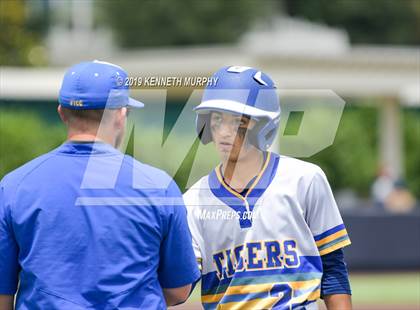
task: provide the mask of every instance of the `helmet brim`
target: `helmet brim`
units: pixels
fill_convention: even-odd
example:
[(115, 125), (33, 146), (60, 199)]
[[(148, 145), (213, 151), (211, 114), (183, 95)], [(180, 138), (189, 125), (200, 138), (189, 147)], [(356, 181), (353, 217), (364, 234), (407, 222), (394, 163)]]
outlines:
[(246, 115), (252, 118), (264, 118), (275, 119), (280, 116), (280, 111), (268, 111), (256, 108), (252, 106), (245, 105), (239, 102), (230, 100), (210, 100), (204, 101), (193, 110), (199, 114), (210, 113), (208, 112), (216, 111), (234, 114), (241, 115)]

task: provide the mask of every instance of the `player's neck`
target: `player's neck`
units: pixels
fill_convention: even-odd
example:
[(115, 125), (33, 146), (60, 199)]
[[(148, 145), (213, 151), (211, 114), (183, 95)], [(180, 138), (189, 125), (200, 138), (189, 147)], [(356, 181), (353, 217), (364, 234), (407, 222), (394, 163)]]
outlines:
[(259, 150), (255, 149), (239, 159), (234, 161), (229, 159), (222, 163), (222, 171), (224, 179), (229, 185), (231, 187), (237, 191), (241, 192), (255, 176), (259, 174), (263, 165), (264, 159), (263, 153)]

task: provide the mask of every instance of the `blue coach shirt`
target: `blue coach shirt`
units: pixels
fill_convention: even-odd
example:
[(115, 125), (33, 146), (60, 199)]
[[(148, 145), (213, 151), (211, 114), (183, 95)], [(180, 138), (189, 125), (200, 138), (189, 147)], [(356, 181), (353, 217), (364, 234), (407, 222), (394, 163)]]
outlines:
[(186, 212), (178, 187), (166, 173), (139, 162), (104, 143), (82, 143), (68, 142), (53, 151), (35, 159), (9, 174), (1, 181), (0, 202), (0, 294), (15, 294), (19, 283), (16, 305), (17, 309), (57, 309), (61, 310), (98, 309), (165, 309), (166, 305), (163, 297), (162, 288), (176, 288), (195, 282), (200, 276), (191, 246), (192, 242), (186, 219)]

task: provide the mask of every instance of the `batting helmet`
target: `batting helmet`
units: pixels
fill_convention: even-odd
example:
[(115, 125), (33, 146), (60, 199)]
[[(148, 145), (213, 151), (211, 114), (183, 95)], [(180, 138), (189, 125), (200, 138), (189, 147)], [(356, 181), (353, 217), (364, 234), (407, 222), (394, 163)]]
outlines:
[(206, 87), (200, 104), (193, 109), (197, 112), (196, 123), (196, 128), (198, 136), (203, 144), (207, 144), (212, 141), (210, 126), (210, 112), (215, 111), (225, 112), (242, 115), (246, 115), (257, 122), (255, 126), (249, 130), (249, 142), (259, 149), (264, 151), (268, 149), (272, 144), (279, 126), (280, 112), (279, 100), (274, 83), (269, 76), (259, 70), (250, 67), (234, 66), (222, 68), (212, 76), (214, 83)]

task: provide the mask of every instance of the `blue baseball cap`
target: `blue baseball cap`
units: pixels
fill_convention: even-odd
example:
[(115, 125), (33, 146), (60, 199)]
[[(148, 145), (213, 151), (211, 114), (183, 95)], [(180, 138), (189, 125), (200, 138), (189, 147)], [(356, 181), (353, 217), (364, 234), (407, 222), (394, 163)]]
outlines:
[(126, 82), (128, 76), (124, 69), (114, 64), (102, 61), (95, 60), (91, 62), (83, 62), (73, 66), (65, 73), (60, 91), (58, 100), (61, 106), (71, 109), (79, 110), (98, 109), (115, 109), (123, 107), (131, 107), (140, 108), (145, 107), (143, 103), (129, 97), (129, 88)]

